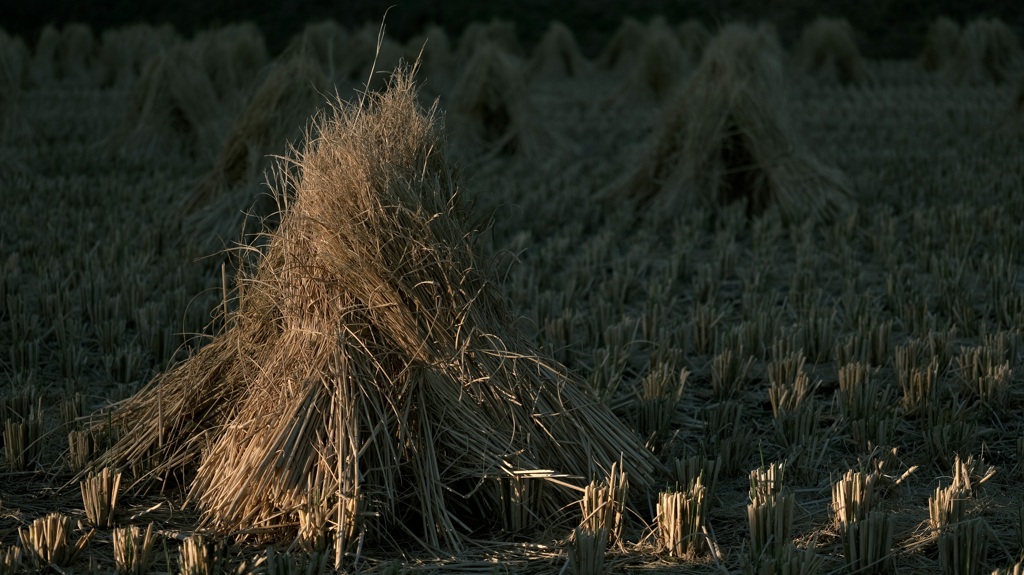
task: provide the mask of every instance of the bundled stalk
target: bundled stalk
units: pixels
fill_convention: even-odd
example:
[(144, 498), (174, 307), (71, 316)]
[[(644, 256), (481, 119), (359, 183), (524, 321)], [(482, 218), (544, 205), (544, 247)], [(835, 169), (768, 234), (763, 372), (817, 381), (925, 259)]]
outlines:
[(870, 82), (870, 76), (858, 49), (853, 28), (846, 19), (819, 18), (805, 28), (794, 52), (795, 63), (803, 73), (824, 78), (845, 85), (863, 84)]
[(52, 25), (46, 26), (41, 32), (37, 42), (31, 71), (36, 84), (42, 86), (66, 83), (78, 85), (90, 85), (96, 80), (95, 65), (98, 44), (94, 34), (88, 25), (80, 23), (69, 23), (59, 30)]
[[(336, 562), (352, 526), (368, 526), (369, 533), (407, 533), (429, 548), (459, 549), (467, 530), (495, 528), (504, 500), (502, 483), (514, 479), (537, 483), (540, 495), (528, 511), (547, 523), (577, 497), (573, 488), (608, 472), (617, 461), (639, 489), (651, 485), (656, 462), (640, 441), (570, 371), (543, 357), (518, 330), (485, 260), (477, 257), (452, 169), (448, 165), (433, 114), (419, 111), (409, 75), (397, 74), (390, 89), (358, 106), (340, 104), (321, 120), (282, 185), (295, 192), (255, 262), (238, 274), (237, 299), (229, 309), (224, 330), (187, 360), (160, 375), (110, 416), (124, 433), (102, 459), (106, 464), (153, 459), (152, 477), (180, 471), (191, 478), (191, 496), (202, 510), (203, 524), (219, 533), (258, 527), (293, 536), (299, 513), (313, 496), (326, 498), (328, 526), (336, 535)], [(406, 522), (408, 512), (421, 521)]]
[(700, 65), (672, 103), (666, 106), (654, 135), (635, 160), (635, 167), (603, 191), (600, 199), (620, 211), (624, 197), (631, 200), (637, 212), (654, 214), (656, 221), (669, 221), (690, 210), (740, 202), (749, 216), (760, 214), (771, 205), (776, 205), (783, 220), (790, 223), (835, 220), (852, 210), (851, 193), (843, 175), (821, 163), (799, 144), (787, 113), (778, 45), (769, 32), (733, 25), (722, 30), (705, 52)]
[(191, 42), (191, 46), (212, 84), (220, 101), (224, 102), (238, 99), (251, 88), (253, 80), (270, 59), (262, 32), (251, 22), (230, 25), (201, 33)]

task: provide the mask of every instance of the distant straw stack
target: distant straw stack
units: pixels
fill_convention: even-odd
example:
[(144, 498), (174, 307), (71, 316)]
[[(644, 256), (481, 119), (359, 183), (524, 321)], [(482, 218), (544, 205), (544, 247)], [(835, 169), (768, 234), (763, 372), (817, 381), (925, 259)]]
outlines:
[(501, 49), (498, 45), (486, 43), (477, 48), (475, 55), (463, 67), (462, 74), (452, 92), (447, 108), (447, 126), (453, 142), (453, 148), (462, 154), (473, 155), (485, 153), (521, 154), (536, 158), (556, 146), (558, 140), (537, 118), (537, 113), (529, 99), (523, 72), (519, 63)]
[(269, 60), (268, 52), (262, 32), (252, 23), (241, 23), (206, 31), (196, 36), (191, 45), (211, 82), (216, 90), (219, 100), (223, 102), (243, 99), (262, 69), (266, 66)]
[(194, 52), (188, 45), (180, 44), (162, 53), (148, 62), (139, 80), (133, 87), (130, 102), (118, 126), (106, 141), (106, 146), (111, 150), (137, 157), (183, 153), (196, 158), (212, 160), (216, 156), (223, 134), (224, 119), (216, 89)]
[(405, 50), (409, 62), (415, 62), (419, 58), (419, 72), (421, 91), (425, 88), (430, 97), (445, 94), (451, 89), (455, 81), (456, 72), (455, 54), (449, 37), (443, 28), (436, 25), (428, 25), (422, 33), (413, 37), (406, 43)]
[(141, 75), (146, 63), (181, 40), (170, 25), (156, 27), (146, 24), (135, 24), (119, 28), (106, 29), (102, 34), (97, 56), (98, 60), (97, 64), (100, 87), (128, 88), (133, 85)]
[(668, 105), (658, 124), (659, 128), (634, 163), (635, 167), (602, 192), (602, 200), (612, 206), (632, 197), (639, 215), (667, 221), (696, 206), (710, 207), (741, 202), (749, 216), (757, 215), (774, 203), (786, 221), (797, 223), (807, 220), (831, 221), (851, 209), (850, 191), (841, 173), (822, 164), (797, 142), (787, 111), (778, 46), (769, 29), (753, 30), (737, 24), (725, 27), (706, 49), (702, 62), (672, 104)]
[(635, 19), (630, 17), (626, 17), (604, 47), (597, 60), (598, 65), (603, 69), (621, 72), (625, 72), (631, 69), (639, 56), (639, 48), (643, 43), (646, 30), (645, 26)]
[(578, 77), (587, 74), (590, 70), (591, 64), (585, 57), (580, 49), (572, 30), (562, 22), (554, 21), (549, 24), (547, 29), (535, 47), (527, 69), (527, 77), (532, 81), (547, 81)]
[(703, 24), (697, 20), (691, 19), (683, 22), (676, 26), (676, 31), (679, 42), (687, 56), (694, 64), (698, 62), (711, 38), (711, 34)]
[(647, 28), (634, 63), (629, 73), (625, 75), (619, 87), (610, 97), (610, 102), (641, 107), (658, 106), (665, 102), (681, 82), (686, 72), (690, 59), (679, 43), (676, 33), (663, 20), (655, 20)]
[(842, 85), (862, 85), (870, 82), (870, 76), (856, 43), (854, 29), (846, 19), (819, 18), (805, 28), (794, 52), (794, 58), (797, 68), (805, 74), (836, 82)]
[(515, 58), (521, 58), (523, 53), (514, 22), (498, 19), (493, 19), (488, 22), (471, 22), (463, 31), (458, 43), (457, 54), (459, 63), (464, 65), (475, 57), (478, 50), (487, 45), (496, 45), (509, 56)]
[(189, 197), (185, 206), (190, 237), (206, 236), (220, 243), (215, 248), (241, 240), (242, 225), (248, 214), (262, 220), (271, 216), (277, 209), (276, 204), (261, 186), (275, 156), (285, 156), (290, 145), (298, 142), (318, 109), (327, 106), (326, 98), (334, 91), (317, 63), (298, 53), (273, 64), (261, 83), (234, 122), (212, 168), (203, 178)]
[(1012, 29), (1000, 20), (993, 18), (980, 18), (969, 23), (964, 29), (957, 47), (950, 69), (953, 79), (959, 83), (969, 85), (999, 84), (1008, 82), (1021, 63), (1021, 49), (1017, 38)]
[(98, 46), (95, 36), (89, 26), (81, 23), (69, 23), (59, 30), (52, 25), (44, 27), (37, 42), (32, 68), (33, 79), (38, 86), (49, 86), (55, 84), (91, 85), (95, 83), (97, 77), (95, 68)]
[(29, 128), (24, 116), (21, 112), (21, 101), (24, 87), (27, 79), (30, 57), (27, 46), (20, 37), (8, 35), (4, 30), (0, 29), (0, 141), (6, 141), (28, 134)]
[[(432, 112), (419, 111), (409, 75), (399, 75), (388, 92), (370, 97), (362, 108), (342, 104), (319, 123), (284, 184), (295, 192), (253, 266), (239, 273), (236, 302), (226, 317), (226, 328), (190, 358), (161, 375), (108, 416), (124, 434), (102, 458), (104, 464), (155, 460), (153, 476), (184, 472), (191, 480), (191, 499), (199, 504), (205, 526), (222, 533), (240, 530), (293, 537), (322, 527), (348, 541), (365, 528), (367, 545), (415, 545), (458, 550), (470, 532), (495, 532), (510, 505), (542, 530), (580, 496), (573, 490), (607, 474), (617, 462), (633, 486), (649, 489), (656, 462), (640, 441), (566, 368), (541, 356), (517, 329), (488, 263), (477, 257), (457, 184)], [(94, 425), (107, 425), (103, 414)]]
[(944, 69), (950, 65), (956, 53), (961, 33), (960, 27), (955, 21), (948, 17), (940, 17), (931, 22), (926, 35), (925, 44), (919, 59), (922, 66), (926, 71), (934, 72)]

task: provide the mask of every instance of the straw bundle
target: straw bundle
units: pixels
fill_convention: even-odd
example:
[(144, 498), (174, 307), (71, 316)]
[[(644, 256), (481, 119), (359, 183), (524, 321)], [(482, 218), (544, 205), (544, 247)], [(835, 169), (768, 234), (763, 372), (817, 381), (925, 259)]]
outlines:
[(488, 22), (471, 22), (464, 30), (459, 40), (457, 51), (459, 62), (464, 64), (474, 58), (479, 49), (487, 45), (496, 45), (508, 55), (518, 57), (523, 56), (523, 49), (519, 42), (515, 23), (499, 19), (493, 19)]
[(960, 26), (953, 20), (947, 17), (940, 17), (930, 23), (926, 36), (924, 48), (920, 57), (921, 66), (927, 71), (933, 72), (946, 68), (952, 61), (956, 52), (961, 33)]
[(133, 88), (131, 102), (120, 123), (106, 143), (113, 150), (150, 157), (154, 154), (164, 154), (169, 152), (184, 153), (201, 158), (214, 158), (222, 136), (221, 124), (223, 117), (215, 88), (192, 51), (186, 45), (179, 45), (162, 53), (147, 64), (140, 79)]
[(656, 20), (649, 25), (630, 73), (626, 75), (619, 89), (611, 95), (610, 102), (633, 105), (643, 107), (662, 104), (671, 94), (677, 86), (686, 71), (689, 58), (679, 43), (676, 33), (664, 21)]
[(969, 23), (964, 29), (950, 68), (953, 78), (959, 83), (971, 85), (981, 85), (991, 83), (1002, 83), (1009, 80), (1021, 60), (1021, 49), (1017, 38), (1012, 29), (1000, 20), (993, 18), (980, 18)]
[(786, 221), (831, 220), (850, 208), (850, 192), (840, 173), (821, 164), (798, 144), (787, 115), (778, 45), (768, 29), (755, 30), (739, 25), (729, 25), (709, 44), (701, 63), (673, 103), (667, 106), (654, 136), (635, 163), (636, 168), (605, 190), (603, 199), (613, 204), (620, 203), (624, 195), (632, 197), (637, 207), (662, 217), (673, 218), (689, 206), (744, 202), (748, 215), (756, 215), (774, 203)]
[(581, 51), (572, 30), (561, 22), (555, 21), (550, 23), (542, 38), (535, 47), (528, 67), (527, 76), (532, 80), (554, 80), (581, 76), (589, 72), (590, 64)]
[(604, 69), (623, 72), (632, 68), (638, 55), (638, 47), (644, 43), (646, 29), (640, 22), (633, 18), (627, 17), (612, 36), (598, 57), (597, 62)]
[(864, 84), (870, 82), (870, 76), (858, 49), (853, 28), (846, 19), (818, 18), (805, 28), (794, 52), (794, 58), (797, 68), (803, 73), (838, 82), (842, 85)]
[(102, 35), (98, 56), (99, 80), (102, 87), (111, 87), (126, 88), (134, 84), (141, 75), (145, 64), (179, 41), (178, 35), (169, 24), (156, 27), (145, 24), (133, 24), (125, 27), (105, 30)]
[(510, 493), (533, 493), (525, 508), (538, 521), (548, 521), (579, 496), (551, 476), (567, 474), (561, 481), (582, 485), (607, 473), (618, 460), (633, 486), (649, 487), (656, 462), (636, 438), (563, 367), (542, 358), (518, 331), (488, 267), (476, 256), (455, 180), (431, 114), (419, 111), (409, 75), (398, 75), (389, 91), (369, 97), (363, 108), (343, 105), (322, 118), (303, 152), (294, 158), (298, 174), (284, 184), (295, 191), (256, 264), (239, 273), (236, 311), (229, 312), (225, 330), (185, 362), (158, 377), (111, 416), (125, 435), (101, 458), (108, 463), (155, 459), (157, 475), (199, 465), (190, 491), (209, 527), (221, 532), (265, 528), (295, 534), (295, 525), (321, 516), (335, 533), (352, 536), (361, 523), (370, 535), (390, 539), (407, 532), (425, 547), (459, 549), (468, 531), (495, 527)]
[(310, 119), (324, 103), (331, 90), (328, 80), (316, 63), (298, 54), (273, 64), (262, 83), (234, 122), (212, 168), (197, 186), (188, 199), (185, 206), (192, 238), (199, 235), (231, 241), (237, 240), (245, 217), (242, 210), (261, 198), (258, 206), (252, 206), (253, 215), (261, 219), (270, 216), (277, 206), (268, 195), (260, 193), (259, 188), (263, 173), (270, 167), (270, 157), (284, 155), (290, 142), (298, 141)]
[(192, 41), (191, 45), (206, 73), (210, 78), (220, 100), (225, 101), (238, 98), (247, 91), (262, 68), (267, 64), (269, 57), (262, 32), (253, 23), (240, 23), (201, 33)]
[(535, 158), (553, 145), (556, 138), (536, 119), (537, 113), (529, 101), (525, 80), (520, 66), (497, 45), (485, 44), (478, 48), (475, 55), (464, 67), (450, 98), (447, 113), (447, 123), (456, 148), (461, 152), (472, 154), (481, 150), (500, 153), (521, 153)]

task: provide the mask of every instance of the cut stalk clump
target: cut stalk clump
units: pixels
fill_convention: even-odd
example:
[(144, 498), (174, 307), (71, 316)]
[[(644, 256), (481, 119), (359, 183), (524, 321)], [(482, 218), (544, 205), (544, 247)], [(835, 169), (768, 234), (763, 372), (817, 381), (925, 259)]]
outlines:
[(16, 545), (12, 545), (0, 547), (0, 575), (14, 575), (21, 572), (22, 564), (22, 550), (20, 546)]
[(818, 413), (817, 406), (813, 393), (814, 389), (806, 372), (800, 369), (792, 380), (773, 380), (769, 389), (769, 398), (772, 409), (777, 436), (782, 444), (786, 446), (798, 445), (813, 435), (817, 426)]
[(150, 567), (153, 561), (153, 545), (156, 539), (153, 530), (153, 524), (149, 523), (144, 530), (135, 525), (114, 529), (112, 535), (116, 572), (120, 575), (145, 575), (150, 572)]
[(726, 349), (714, 357), (711, 368), (713, 396), (717, 399), (722, 400), (730, 399), (740, 395), (744, 388), (750, 370), (755, 360), (752, 356), (744, 356), (742, 349), (735, 353), (732, 349)]
[(697, 480), (684, 491), (660, 493), (656, 513), (658, 539), (661, 550), (676, 558), (692, 558), (700, 552), (702, 531), (704, 526), (706, 507), (706, 490), (699, 475)]
[(636, 427), (644, 437), (649, 438), (648, 445), (660, 445), (670, 429), (689, 374), (687, 369), (678, 370), (671, 363), (667, 362), (652, 366), (642, 383), (641, 395), (636, 408)]
[(39, 407), (30, 411), (27, 417), (23, 419), (17, 416), (9, 418), (4, 421), (4, 451), (8, 465), (15, 470), (24, 470), (36, 465), (39, 461), (39, 457), (42, 451), (44, 430), (44, 421), (42, 412)]
[(220, 563), (216, 545), (207, 541), (205, 537), (199, 534), (194, 534), (184, 540), (179, 550), (179, 559), (178, 564), (180, 575), (215, 575), (219, 573), (218, 568)]
[(835, 524), (839, 529), (844, 530), (854, 522), (867, 519), (869, 513), (874, 510), (880, 497), (877, 488), (878, 476), (872, 472), (861, 472), (850, 470), (832, 487), (832, 508)]
[(890, 572), (893, 566), (891, 553), (895, 528), (895, 517), (888, 513), (880, 511), (871, 511), (862, 519), (853, 521), (847, 525), (843, 538), (843, 548), (847, 566), (852, 573), (879, 573)]
[(608, 531), (604, 528), (593, 530), (583, 525), (574, 529), (568, 548), (569, 559), (568, 564), (571, 572), (575, 575), (602, 575), (606, 572), (605, 563), (605, 557), (608, 535)]
[(944, 575), (977, 574), (986, 573), (985, 567), (988, 552), (989, 536), (991, 528), (983, 518), (974, 518), (948, 527), (940, 532), (938, 536), (938, 543), (940, 572)]
[(620, 470), (616, 463), (607, 478), (600, 481), (593, 481), (585, 488), (583, 497), (580, 501), (582, 516), (582, 528), (588, 533), (597, 533), (604, 529), (609, 544), (623, 548), (625, 542), (624, 531), (627, 517), (626, 512), (626, 500), (629, 488), (628, 478), (626, 474)]
[(785, 462), (771, 463), (768, 468), (760, 468), (751, 470), (749, 496), (750, 502), (747, 506), (747, 516), (751, 542), (752, 555), (755, 561), (780, 557), (785, 545), (790, 543), (789, 536), (792, 529), (795, 501), (793, 495), (784, 489), (783, 481), (785, 472)]
[[(387, 92), (369, 96), (361, 106), (340, 104), (320, 121), (283, 185), (293, 191), (276, 230), (269, 232), (254, 262), (238, 273), (236, 302), (228, 308), (223, 330), (188, 359), (157, 377), (110, 416), (124, 433), (100, 460), (106, 466), (152, 459), (154, 466), (141, 480), (181, 473), (202, 513), (203, 525), (219, 533), (256, 528), (294, 538), (298, 512), (314, 493), (328, 497), (333, 516), (344, 515), (342, 502), (361, 497), (363, 526), (392, 542), (404, 533), (431, 549), (460, 549), (466, 532), (499, 528), (505, 481), (516, 480), (543, 484), (528, 511), (546, 523), (577, 498), (574, 490), (618, 463), (640, 490), (652, 484), (656, 460), (639, 439), (566, 368), (544, 357), (518, 329), (487, 260), (477, 255), (454, 173), (447, 163), (434, 113), (421, 112), (408, 74), (398, 74)], [(407, 523), (407, 513), (421, 520)]]
[(105, 467), (97, 473), (89, 473), (84, 480), (80, 483), (80, 487), (86, 516), (90, 523), (97, 527), (112, 527), (115, 523), (115, 513), (122, 473), (110, 467)]
[(71, 532), (70, 518), (60, 513), (53, 513), (37, 519), (27, 527), (18, 530), (22, 548), (31, 560), (35, 567), (42, 568), (52, 565), (60, 567), (67, 567), (88, 544), (94, 534), (93, 530), (83, 536), (73, 545), (69, 540)]

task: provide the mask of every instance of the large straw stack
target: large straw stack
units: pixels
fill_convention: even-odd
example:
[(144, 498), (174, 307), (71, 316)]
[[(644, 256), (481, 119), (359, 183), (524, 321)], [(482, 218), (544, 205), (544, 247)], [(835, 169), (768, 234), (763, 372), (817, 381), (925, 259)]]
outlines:
[(846, 19), (819, 18), (805, 28), (794, 52), (795, 63), (801, 72), (844, 85), (864, 84), (870, 82), (870, 76), (858, 49), (853, 28)]
[(742, 202), (751, 217), (775, 203), (785, 221), (830, 220), (846, 213), (851, 207), (850, 192), (840, 173), (823, 165), (798, 143), (787, 113), (778, 45), (769, 29), (752, 30), (739, 24), (725, 27), (707, 48), (701, 63), (673, 103), (667, 106), (654, 136), (635, 161), (635, 167), (603, 192), (603, 201), (619, 206), (624, 199), (632, 198), (641, 215), (649, 213), (651, 218), (671, 220), (690, 208)]
[(192, 47), (217, 92), (218, 98), (222, 101), (239, 100), (251, 88), (254, 80), (270, 60), (263, 35), (259, 28), (253, 23), (240, 23), (206, 31), (196, 36), (192, 43)]
[(518, 331), (487, 263), (477, 256), (434, 117), (419, 110), (409, 76), (401, 75), (388, 92), (370, 97), (362, 108), (343, 105), (322, 120), (295, 161), (296, 174), (283, 184), (295, 191), (254, 266), (240, 273), (236, 300), (223, 331), (186, 361), (162, 374), (110, 416), (124, 434), (102, 459), (104, 464), (155, 461), (154, 476), (196, 468), (190, 496), (201, 508), (205, 525), (220, 532), (244, 530), (295, 535), (295, 524), (323, 516), (329, 529), (348, 537), (364, 526), (371, 545), (394, 541), (434, 548), (460, 549), (468, 532), (496, 528), (504, 508), (519, 505), (544, 528), (579, 495), (565, 484), (580, 486), (604, 474), (618, 461), (634, 487), (650, 486), (654, 462), (650, 453), (568, 370), (542, 356)]
[(81, 23), (69, 23), (59, 30), (52, 25), (44, 27), (37, 42), (32, 69), (33, 79), (37, 85), (46, 86), (62, 83), (77, 85), (93, 85), (97, 78), (95, 66), (98, 49), (96, 38), (89, 26)]

